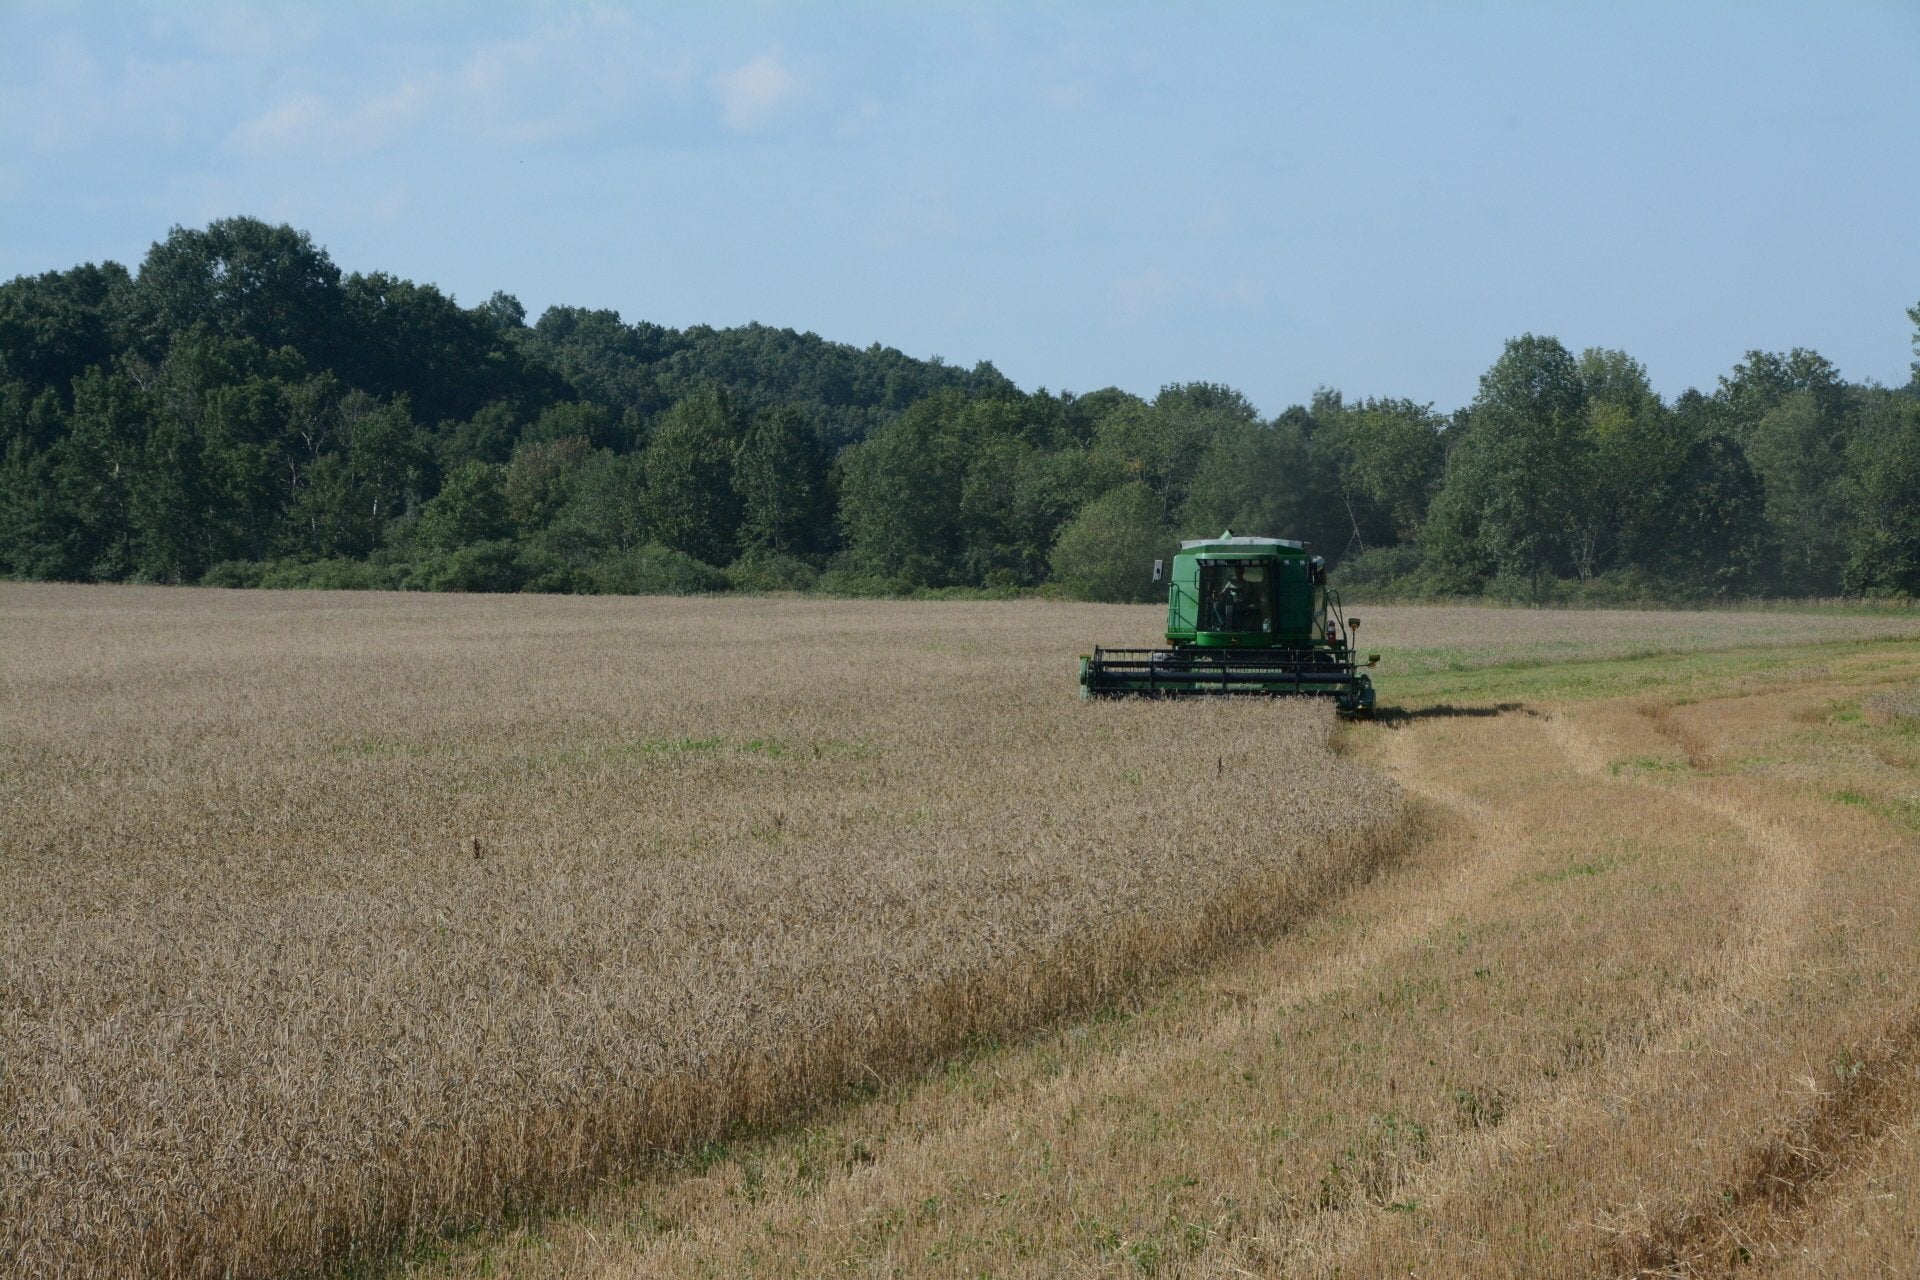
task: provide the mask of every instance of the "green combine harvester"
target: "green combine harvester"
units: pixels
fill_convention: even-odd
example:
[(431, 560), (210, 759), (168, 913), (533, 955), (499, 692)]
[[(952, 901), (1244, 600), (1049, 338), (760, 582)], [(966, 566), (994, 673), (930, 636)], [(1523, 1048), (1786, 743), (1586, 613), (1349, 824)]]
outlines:
[[(1184, 541), (1172, 564), (1165, 649), (1097, 649), (1080, 659), (1082, 697), (1328, 696), (1345, 715), (1366, 715), (1375, 703), (1372, 682), (1357, 661), (1351, 637), (1360, 620), (1345, 618), (1337, 594), (1327, 587), (1324, 559), (1309, 555), (1303, 542), (1274, 538), (1234, 536), (1229, 529), (1216, 539)], [(1162, 563), (1154, 562), (1154, 581), (1162, 580)], [(1375, 666), (1379, 655), (1369, 655), (1364, 666)]]

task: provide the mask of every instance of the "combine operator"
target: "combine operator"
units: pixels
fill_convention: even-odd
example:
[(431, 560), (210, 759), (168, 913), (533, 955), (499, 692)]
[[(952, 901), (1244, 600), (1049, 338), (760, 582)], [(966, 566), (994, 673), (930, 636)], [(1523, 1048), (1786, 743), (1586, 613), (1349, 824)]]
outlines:
[(1211, 597), (1213, 629), (1224, 632), (1266, 630), (1269, 626), (1262, 582), (1249, 579), (1244, 565), (1234, 565), (1231, 577), (1224, 578)]

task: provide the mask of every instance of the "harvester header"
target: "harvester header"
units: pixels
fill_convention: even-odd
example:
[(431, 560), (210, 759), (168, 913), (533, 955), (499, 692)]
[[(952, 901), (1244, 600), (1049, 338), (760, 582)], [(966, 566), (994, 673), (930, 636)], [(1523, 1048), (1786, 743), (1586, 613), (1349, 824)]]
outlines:
[[(1083, 696), (1329, 696), (1344, 713), (1364, 714), (1374, 705), (1371, 678), (1358, 666), (1351, 636), (1360, 620), (1345, 618), (1337, 594), (1329, 588), (1323, 558), (1309, 554), (1305, 543), (1279, 538), (1234, 536), (1229, 529), (1218, 538), (1184, 541), (1166, 577), (1169, 585), (1166, 649), (1097, 649), (1081, 658), (1080, 680)], [(1161, 580), (1161, 564), (1155, 562), (1155, 581)]]

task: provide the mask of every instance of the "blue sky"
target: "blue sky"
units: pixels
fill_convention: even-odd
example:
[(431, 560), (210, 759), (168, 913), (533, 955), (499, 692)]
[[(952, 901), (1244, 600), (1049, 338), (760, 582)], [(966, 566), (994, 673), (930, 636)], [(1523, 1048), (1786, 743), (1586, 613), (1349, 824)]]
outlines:
[(1170, 381), (1225, 381), (1273, 415), (1317, 388), (1462, 405), (1507, 338), (1528, 331), (1629, 351), (1666, 394), (1712, 385), (1749, 348), (1815, 347), (1853, 378), (1905, 382), (1912, 329), (1902, 310), (1920, 301), (1920, 4), (877, 4), (50, 4), (0, 1), (0, 279), (111, 258), (133, 267), (168, 228), (244, 213), (306, 229), (342, 267), (431, 281), (471, 306), (500, 288), (528, 305), (580, 304), (675, 326), (763, 322), (969, 365), (988, 358), (1025, 388), (1153, 390)]

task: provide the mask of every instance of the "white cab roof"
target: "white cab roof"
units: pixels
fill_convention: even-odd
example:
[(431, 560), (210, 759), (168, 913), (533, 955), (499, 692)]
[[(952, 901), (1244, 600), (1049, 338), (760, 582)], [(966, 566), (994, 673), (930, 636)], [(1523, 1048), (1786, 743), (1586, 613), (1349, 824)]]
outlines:
[(1303, 541), (1253, 536), (1235, 536), (1228, 533), (1219, 537), (1184, 541), (1180, 544), (1183, 551), (1204, 547), (1244, 547), (1248, 548), (1281, 547), (1304, 551), (1305, 545)]

